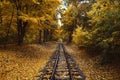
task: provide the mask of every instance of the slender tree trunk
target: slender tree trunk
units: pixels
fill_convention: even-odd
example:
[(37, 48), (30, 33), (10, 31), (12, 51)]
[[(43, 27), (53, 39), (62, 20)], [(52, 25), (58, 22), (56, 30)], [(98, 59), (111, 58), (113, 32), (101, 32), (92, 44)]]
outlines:
[(6, 34), (4, 47), (5, 49), (7, 44), (10, 31), (10, 27), (11, 27), (14, 14), (14, 5), (13, 8), (11, 19), (9, 24), (8, 25), (7, 33)]
[(28, 24), (28, 22), (22, 22), (22, 20), (18, 20), (18, 24), (17, 22), (18, 26), (18, 45), (24, 44), (23, 43), (26, 32), (26, 28)]
[(23, 42), (22, 35), (21, 37), (22, 29), (22, 20), (18, 18), (20, 16), (19, 11), (22, 11), (22, 8), (20, 3), (19, 0), (16, 2), (17, 15), (17, 25), (18, 37), (18, 45), (21, 45)]
[(21, 29), (22, 25), (22, 20), (17, 19), (19, 20), (17, 20), (17, 24), (18, 36), (18, 45), (21, 45), (22, 41), (21, 36), (21, 34), (22, 30), (21, 32), (22, 27)]
[(43, 43), (42, 42), (42, 30), (39, 30), (39, 44)]
[(49, 35), (49, 39), (51, 42), (52, 38), (53, 30), (50, 30)]
[[(0, 28), (2, 25), (2, 5), (0, 5)], [(1, 4), (3, 2), (0, 0)]]
[(72, 41), (72, 33), (74, 32), (70, 32), (69, 37), (68, 43), (71, 43)]
[(47, 43), (49, 41), (48, 37), (49, 39), (49, 32), (47, 28), (46, 30), (46, 41)]
[[(23, 43), (26, 32), (26, 28), (28, 24), (28, 22), (24, 22), (20, 19), (18, 18), (20, 15), (19, 16), (19, 11), (22, 11), (22, 7), (20, 2), (18, 1), (19, 4), (16, 6), (17, 10), (17, 25), (18, 35), (18, 45), (22, 45)], [(28, 6), (26, 4), (26, 13), (28, 13)]]
[[(76, 28), (77, 19), (74, 19), (73, 21), (73, 25), (70, 30), (68, 43), (71, 43), (72, 41), (72, 35), (74, 31)], [(76, 17), (77, 17), (77, 16), (76, 15)]]
[(46, 28), (44, 31), (43, 38), (43, 42), (46, 42)]
[(26, 32), (26, 28), (28, 24), (28, 22), (23, 22), (23, 25), (21, 29), (21, 45), (23, 43)]
[(51, 37), (50, 33), (50, 30), (48, 30), (48, 41), (50, 41), (50, 35)]
[(2, 10), (0, 8), (0, 28), (2, 25), (2, 12), (1, 14)]

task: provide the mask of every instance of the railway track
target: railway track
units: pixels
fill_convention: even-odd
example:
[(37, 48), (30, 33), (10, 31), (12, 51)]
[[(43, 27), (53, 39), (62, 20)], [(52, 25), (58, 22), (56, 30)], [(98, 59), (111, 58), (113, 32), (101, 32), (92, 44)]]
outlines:
[(62, 43), (59, 43), (54, 54), (50, 57), (50, 59), (47, 63), (43, 70), (40, 71), (40, 75), (38, 79), (39, 80), (85, 80), (85, 76), (82, 71), (83, 70), (80, 70), (74, 59), (69, 55), (64, 46)]

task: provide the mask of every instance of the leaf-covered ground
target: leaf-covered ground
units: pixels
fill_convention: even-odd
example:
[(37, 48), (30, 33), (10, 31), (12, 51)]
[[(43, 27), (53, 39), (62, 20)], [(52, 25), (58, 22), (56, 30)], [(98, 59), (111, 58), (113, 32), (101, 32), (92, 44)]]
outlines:
[(0, 49), (0, 80), (35, 80), (38, 78), (34, 77), (39, 75), (38, 71), (43, 68), (49, 58), (54, 51), (56, 46), (55, 44), (49, 43), (49, 45), (45, 46), (44, 44), (43, 46), (39, 45), (31, 44), (33, 45), (25, 45), (20, 47), (18, 46), (13, 45), (9, 45), (6, 50), (2, 49)]
[(80, 70), (81, 68), (86, 76), (86, 80), (120, 80), (120, 66), (118, 62), (118, 64), (114, 64), (112, 63), (113, 64), (101, 65), (99, 63), (99, 59), (102, 57), (98, 56), (94, 57), (88, 56), (84, 50), (79, 50), (74, 46), (68, 45), (67, 48), (68, 52), (70, 52), (70, 53), (77, 62), (79, 64)]
[[(43, 68), (46, 63), (53, 52), (54, 52), (56, 45), (57, 44), (49, 43), (50, 44), (46, 46), (44, 45), (36, 45), (34, 44), (30, 45), (26, 45), (19, 47), (20, 46), (10, 45), (6, 47), (9, 48), (5, 50), (1, 48), (0, 49), (0, 80), (37, 80), (37, 76), (39, 75), (38, 71)], [(76, 60), (80, 67), (82, 69), (86, 76), (86, 80), (120, 80), (120, 66), (118, 64), (114, 64), (104, 65), (102, 66), (98, 64), (98, 59), (99, 61), (100, 56), (92, 57), (88, 56), (84, 50), (79, 50), (74, 46), (69, 45), (68, 47), (67, 45), (67, 49), (73, 57)]]

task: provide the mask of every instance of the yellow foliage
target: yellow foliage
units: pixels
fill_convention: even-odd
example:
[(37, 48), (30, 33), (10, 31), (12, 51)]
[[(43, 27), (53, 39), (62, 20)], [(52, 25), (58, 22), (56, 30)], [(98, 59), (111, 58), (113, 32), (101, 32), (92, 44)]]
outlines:
[(73, 42), (80, 47), (81, 46), (86, 46), (87, 42), (87, 40), (91, 38), (90, 34), (86, 31), (83, 30), (82, 27), (78, 27), (75, 31), (72, 36), (73, 36)]
[[(92, 18), (91, 22), (93, 23), (97, 23), (102, 22), (100, 21), (107, 19), (105, 20), (110, 20), (110, 18), (115, 20), (117, 17), (117, 12), (118, 14), (119, 10), (119, 5), (117, 4), (119, 4), (118, 0), (113, 1), (109, 0), (98, 0), (96, 4), (95, 2), (92, 6), (92, 10), (88, 12), (87, 11), (88, 17)], [(109, 14), (109, 13), (112, 13), (110, 14), (112, 15), (109, 16), (105, 16)], [(116, 13), (116, 14), (112, 14), (114, 12), (115, 13)]]

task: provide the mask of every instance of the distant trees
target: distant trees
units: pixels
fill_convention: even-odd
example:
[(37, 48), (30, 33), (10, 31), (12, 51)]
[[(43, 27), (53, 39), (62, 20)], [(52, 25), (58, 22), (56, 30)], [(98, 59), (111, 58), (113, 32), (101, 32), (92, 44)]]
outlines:
[(78, 15), (77, 8), (73, 5), (72, 4), (70, 5), (69, 6), (66, 12), (63, 12), (62, 16), (63, 15), (62, 23), (63, 22), (64, 23), (63, 28), (64, 32), (69, 35), (67, 35), (68, 39), (68, 43), (71, 43), (72, 41), (72, 35), (74, 30), (76, 26), (76, 19), (77, 13)]
[(76, 29), (78, 25), (83, 25), (85, 28), (88, 24), (87, 25), (88, 21), (88, 18), (86, 14), (86, 12), (90, 10), (90, 5), (92, 4), (87, 2), (85, 3), (80, 2), (83, 0), (79, 1), (80, 0), (69, 0), (69, 5), (66, 11), (62, 13), (62, 18), (63, 16), (62, 21), (64, 25), (63, 26), (64, 33), (65, 31), (67, 39), (67, 40), (70, 44), (72, 41), (72, 37), (73, 39), (72, 35), (75, 30)]

